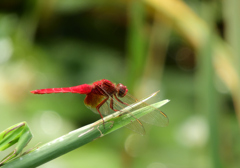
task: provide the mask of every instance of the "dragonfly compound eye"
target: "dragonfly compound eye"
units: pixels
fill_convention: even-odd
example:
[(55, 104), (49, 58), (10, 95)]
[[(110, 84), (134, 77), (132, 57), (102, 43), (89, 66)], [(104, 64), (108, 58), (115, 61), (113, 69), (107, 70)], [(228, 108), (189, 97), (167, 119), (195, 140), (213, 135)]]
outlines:
[(116, 94), (120, 97), (124, 97), (127, 93), (128, 91), (127, 87), (120, 83), (117, 85), (117, 91), (119, 92)]

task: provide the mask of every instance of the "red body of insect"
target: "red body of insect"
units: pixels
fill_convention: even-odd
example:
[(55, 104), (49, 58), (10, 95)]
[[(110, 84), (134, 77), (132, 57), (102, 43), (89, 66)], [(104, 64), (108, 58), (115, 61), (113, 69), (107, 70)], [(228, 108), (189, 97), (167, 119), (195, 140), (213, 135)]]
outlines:
[[(139, 101), (129, 94), (127, 87), (120, 83), (116, 85), (110, 81), (105, 79), (103, 79), (90, 84), (84, 84), (76, 86), (71, 87), (59, 88), (54, 88), (42, 89), (31, 91), (31, 93), (35, 94), (39, 94), (62, 93), (73, 93), (86, 94), (84, 102), (86, 106), (90, 108), (94, 112), (100, 114), (104, 124), (103, 115), (109, 114), (110, 110), (117, 111), (121, 109), (125, 106), (138, 102)], [(164, 126), (168, 125), (168, 117), (161, 111), (155, 108), (150, 106), (153, 112), (141, 118), (141, 121), (151, 124), (159, 126)], [(130, 124), (128, 124), (128, 128), (143, 135), (145, 131), (142, 124), (135, 116), (131, 115), (135, 120)], [(149, 106), (147, 103), (142, 103), (138, 108)]]
[(109, 98), (110, 97), (111, 98), (110, 103), (110, 108), (115, 111), (119, 111), (113, 108), (113, 97), (119, 102), (123, 104), (128, 105), (129, 104), (125, 103), (118, 99), (118, 97), (123, 97), (127, 94), (128, 90), (127, 87), (120, 83), (116, 85), (110, 81), (105, 79), (101, 79), (103, 80), (97, 81), (95, 82), (89, 85), (90, 84), (84, 84), (76, 86), (71, 87), (59, 88), (52, 88), (42, 89), (31, 91), (31, 93), (36, 94), (40, 94), (61, 93), (69, 93), (69, 92), (73, 93), (86, 94), (86, 97), (84, 101), (85, 105), (91, 108), (96, 108), (97, 111), (100, 115), (102, 119), (103, 117), (99, 109)]

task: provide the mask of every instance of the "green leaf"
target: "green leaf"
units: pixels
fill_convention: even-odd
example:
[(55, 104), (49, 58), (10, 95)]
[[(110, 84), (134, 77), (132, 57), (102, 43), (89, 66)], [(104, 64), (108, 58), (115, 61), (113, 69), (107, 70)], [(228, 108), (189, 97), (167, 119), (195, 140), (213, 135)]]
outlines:
[[(143, 100), (128, 107), (127, 107), (120, 111), (108, 116), (104, 117), (105, 125), (102, 124), (102, 120), (99, 120), (93, 123), (80, 128), (71, 132), (48, 143), (43, 145), (34, 151), (23, 156), (21, 156), (3, 166), (3, 168), (23, 168), (21, 167), (27, 168), (36, 167), (45, 163), (60, 156), (77, 148), (92, 141), (97, 139), (118, 129), (127, 125), (133, 121), (132, 116), (126, 112), (132, 107), (135, 107), (139, 105), (154, 96), (157, 93), (155, 93)], [(137, 118), (139, 118), (151, 112), (154, 108), (158, 108), (169, 102), (169, 100), (165, 100), (136, 110), (131, 113)]]

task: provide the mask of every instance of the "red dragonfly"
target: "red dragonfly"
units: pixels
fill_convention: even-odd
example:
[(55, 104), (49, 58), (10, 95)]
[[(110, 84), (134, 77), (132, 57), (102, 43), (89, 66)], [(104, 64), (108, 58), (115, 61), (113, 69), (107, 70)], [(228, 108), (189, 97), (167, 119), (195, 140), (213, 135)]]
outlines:
[[(31, 93), (36, 94), (64, 93), (72, 93), (87, 94), (84, 101), (85, 105), (89, 108), (94, 112), (100, 114), (104, 125), (103, 115), (107, 115), (111, 113), (111, 110), (115, 112), (120, 110), (125, 107), (137, 102), (139, 101), (129, 94), (127, 87), (120, 83), (116, 85), (110, 81), (105, 79), (103, 79), (90, 84), (84, 84), (76, 86), (71, 87), (59, 88), (52, 88), (42, 89), (31, 91)], [(166, 114), (156, 108), (152, 107), (154, 111), (140, 118), (140, 120), (145, 122), (151, 124), (159, 126), (168, 126), (168, 118)], [(132, 115), (135, 121), (128, 125), (129, 128), (143, 135), (145, 131), (141, 122), (136, 118)], [(137, 107), (140, 108), (146, 106), (151, 106), (146, 103), (143, 103)]]

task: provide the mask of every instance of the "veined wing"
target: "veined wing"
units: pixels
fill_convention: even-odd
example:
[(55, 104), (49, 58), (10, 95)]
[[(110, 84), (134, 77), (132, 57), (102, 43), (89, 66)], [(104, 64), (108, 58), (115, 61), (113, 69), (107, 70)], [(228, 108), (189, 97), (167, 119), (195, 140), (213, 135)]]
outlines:
[[(129, 123), (126, 127), (131, 130), (142, 135), (146, 134), (145, 133), (145, 129), (143, 125), (140, 120), (131, 113), (134, 109), (135, 108), (128, 108), (130, 109), (126, 112), (131, 115), (131, 123)], [(117, 109), (116, 110), (120, 111), (128, 105), (123, 104), (113, 97), (112, 99), (113, 103), (113, 109)], [(111, 99), (109, 98), (110, 100), (107, 101), (108, 106), (110, 107), (111, 101)], [(113, 112), (114, 112), (111, 108), (110, 110)]]
[[(142, 117), (139, 118), (139, 120), (149, 124), (163, 127), (167, 126), (169, 122), (167, 115), (158, 109), (144, 102), (141, 103), (141, 104), (136, 107), (132, 108), (131, 112), (133, 110), (134, 110), (148, 106), (151, 108), (152, 108), (152, 112), (151, 112), (147, 114)], [(120, 98), (118, 97), (120, 100), (128, 104), (129, 104), (130, 107), (132, 103), (133, 104), (138, 102), (140, 101), (129, 94), (128, 93), (124, 96), (126, 97)]]
[[(134, 109), (135, 108), (130, 108), (129, 107), (128, 114), (130, 114), (132, 118), (131, 123), (125, 126), (129, 129), (142, 135), (146, 134), (145, 133), (145, 129), (143, 125), (140, 120), (131, 113)], [(120, 111), (124, 108), (128, 106), (129, 105), (124, 102), (120, 102), (122, 101), (117, 98), (117, 97), (113, 95), (114, 96), (110, 96), (107, 91), (102, 88), (101, 88), (109, 97), (108, 101), (106, 103), (108, 106), (110, 111), (114, 112), (116, 112), (112, 110), (111, 106), (112, 106), (114, 110)]]

